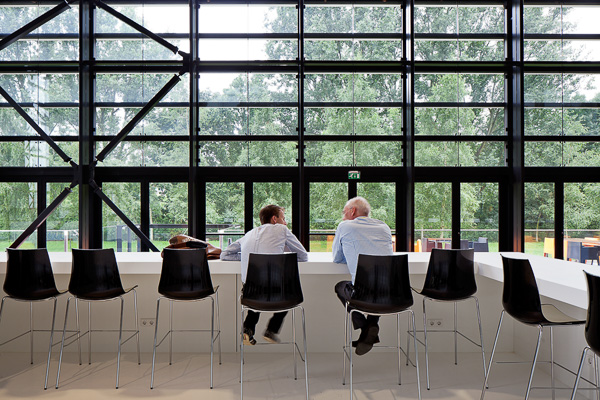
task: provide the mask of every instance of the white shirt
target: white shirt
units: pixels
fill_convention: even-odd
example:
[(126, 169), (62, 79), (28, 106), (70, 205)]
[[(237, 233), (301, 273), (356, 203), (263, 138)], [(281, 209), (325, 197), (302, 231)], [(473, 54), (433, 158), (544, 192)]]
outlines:
[(241, 282), (245, 282), (247, 272), (249, 253), (262, 253), (281, 254), (285, 252), (293, 252), (298, 254), (298, 261), (308, 261), (308, 254), (303, 246), (296, 237), (284, 224), (272, 224), (268, 223), (255, 228), (248, 232), (244, 236), (228, 246), (221, 254), (220, 258), (223, 260), (241, 260)]
[(346, 263), (352, 278), (353, 284), (355, 279), (358, 257), (359, 254), (372, 255), (389, 255), (393, 254), (393, 245), (390, 227), (382, 221), (364, 216), (360, 216), (352, 220), (343, 220), (337, 227), (332, 247), (333, 259), (334, 263)]

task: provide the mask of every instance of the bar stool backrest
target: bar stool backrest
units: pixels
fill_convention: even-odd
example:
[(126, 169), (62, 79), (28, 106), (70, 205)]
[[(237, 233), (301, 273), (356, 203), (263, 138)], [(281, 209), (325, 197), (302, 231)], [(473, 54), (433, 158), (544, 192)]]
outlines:
[(502, 302), (505, 311), (514, 318), (526, 324), (537, 324), (546, 320), (542, 313), (541, 302), (538, 287), (530, 263), (528, 259), (513, 259), (502, 256), (504, 278)]
[(474, 271), (474, 249), (433, 249), (430, 256), (426, 278), (421, 293), (428, 297), (440, 300), (458, 300), (467, 298), (476, 293), (477, 289)]
[(241, 304), (257, 310), (281, 310), (295, 307), (303, 302), (303, 294), (300, 282), (297, 257), (297, 253), (266, 254), (250, 253), (249, 257), (246, 281), (243, 288), (243, 294), (241, 300)]
[(161, 274), (158, 287), (158, 293), (169, 298), (180, 299), (203, 298), (208, 296), (214, 294), (214, 288), (212, 282), (205, 249), (171, 249), (165, 248)]
[(408, 271), (408, 255), (369, 255), (359, 254), (353, 293), (349, 302), (351, 306), (366, 312), (379, 313), (390, 313), (399, 312), (413, 305), (413, 300)]
[(5, 279), (3, 287), (5, 293), (10, 296), (18, 299), (27, 300), (32, 300), (45, 299), (58, 294), (49, 256), (46, 248), (34, 249), (15, 249), (7, 248), (7, 262)]
[(105, 299), (115, 297), (125, 293), (122, 285), (114, 251), (111, 247), (108, 249), (72, 249), (73, 262), (72, 263), (72, 270), (69, 285), (69, 292), (78, 297), (90, 299)]
[(584, 271), (587, 280), (588, 292), (588, 307), (585, 328), (585, 337), (588, 344), (594, 353), (600, 354), (600, 277)]

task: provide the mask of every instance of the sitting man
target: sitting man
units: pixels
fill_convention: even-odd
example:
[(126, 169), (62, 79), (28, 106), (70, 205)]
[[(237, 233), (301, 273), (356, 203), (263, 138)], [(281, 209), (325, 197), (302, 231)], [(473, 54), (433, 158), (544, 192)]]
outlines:
[[(267, 205), (260, 210), (259, 217), (262, 225), (251, 230), (238, 240), (228, 246), (221, 254), (220, 259), (225, 260), (241, 260), (241, 280), (245, 283), (248, 266), (249, 253), (276, 253), (293, 252), (298, 254), (298, 261), (308, 261), (307, 253), (304, 247), (295, 236), (287, 227), (283, 208), (276, 205)], [(272, 343), (279, 343), (278, 335), (287, 311), (274, 313), (262, 337)], [(260, 313), (248, 310), (243, 329), (244, 344), (253, 346), (257, 342), (253, 337)]]
[[(333, 261), (337, 263), (346, 263), (353, 281), (342, 281), (335, 285), (335, 292), (345, 306), (353, 292), (353, 284), (355, 279), (358, 259), (359, 254), (374, 255), (393, 255), (393, 247), (390, 227), (381, 220), (369, 218), (370, 206), (366, 199), (359, 197), (355, 197), (347, 202), (343, 210), (342, 216), (343, 220), (338, 226), (335, 235), (332, 248), (333, 254)], [(375, 343), (379, 343), (379, 334), (378, 316), (371, 316), (366, 317), (360, 313), (356, 312), (352, 314), (353, 329), (362, 329), (358, 340), (352, 343), (357, 355), (363, 355), (370, 351)], [(347, 311), (351, 311), (350, 307)]]

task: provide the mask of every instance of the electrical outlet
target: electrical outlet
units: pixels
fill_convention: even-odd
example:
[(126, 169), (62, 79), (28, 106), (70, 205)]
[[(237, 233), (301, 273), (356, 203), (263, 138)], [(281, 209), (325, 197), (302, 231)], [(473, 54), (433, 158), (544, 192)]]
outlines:
[(141, 318), (140, 322), (142, 327), (154, 327), (155, 325), (155, 319), (151, 318)]
[(442, 319), (427, 319), (428, 327), (435, 328), (433, 327), (438, 327), (438, 328), (443, 326), (443, 322)]

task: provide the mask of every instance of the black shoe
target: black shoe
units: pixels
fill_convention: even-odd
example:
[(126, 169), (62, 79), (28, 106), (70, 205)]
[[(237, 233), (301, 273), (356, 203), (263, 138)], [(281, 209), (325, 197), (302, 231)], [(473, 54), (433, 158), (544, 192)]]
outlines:
[(360, 356), (365, 354), (369, 352), (372, 348), (375, 343), (379, 343), (378, 333), (379, 329), (378, 325), (372, 325), (362, 331), (360, 336), (357, 342), (356, 347), (355, 353)]
[(255, 345), (256, 343), (256, 341), (253, 336), (254, 332), (251, 329), (247, 328), (243, 328), (243, 344), (246, 345)]
[(268, 330), (265, 330), (263, 334), (263, 338), (268, 342), (275, 344), (279, 344), (281, 342), (277, 334), (267, 329)]

